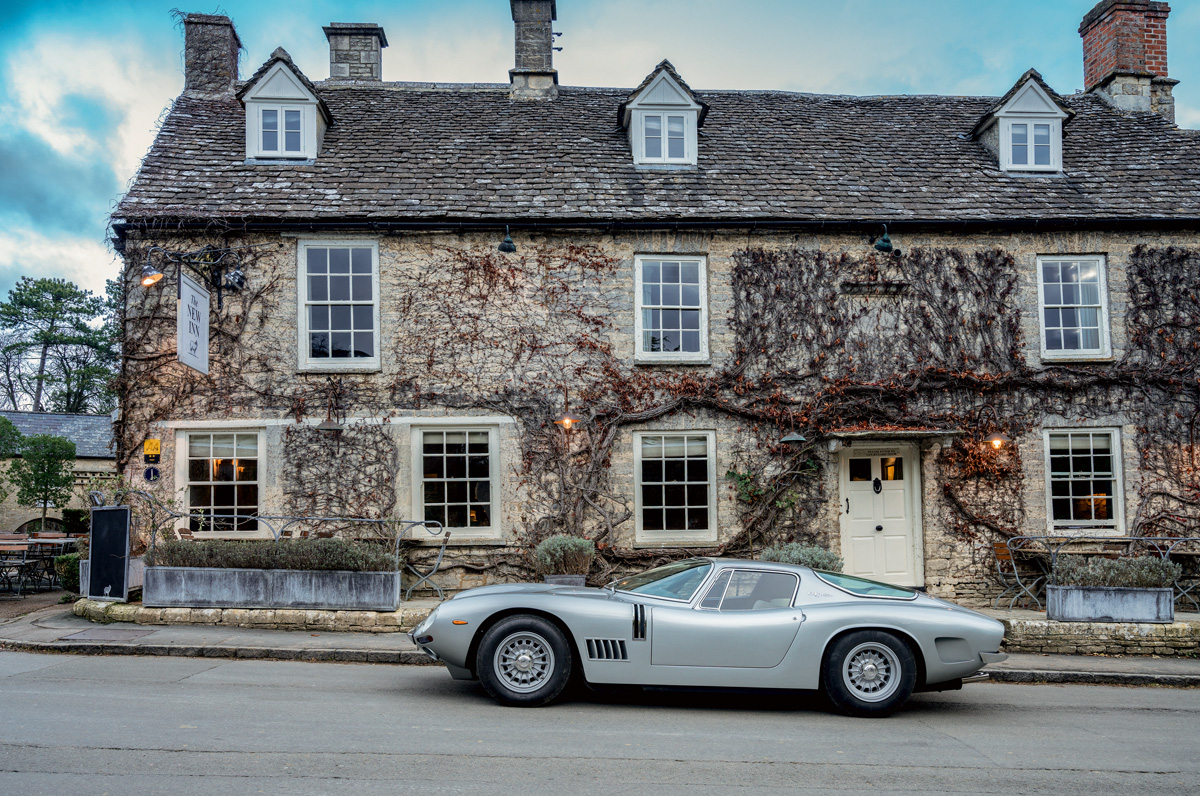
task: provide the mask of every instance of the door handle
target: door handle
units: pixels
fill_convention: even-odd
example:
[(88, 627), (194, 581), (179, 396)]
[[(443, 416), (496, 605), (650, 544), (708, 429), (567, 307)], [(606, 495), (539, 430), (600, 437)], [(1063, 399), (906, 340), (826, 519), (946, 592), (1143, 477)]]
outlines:
[(875, 528), (876, 532), (880, 532), (883, 530), (883, 526), (878, 524)]
[(846, 498), (846, 513), (849, 514), (850, 510), (849, 498)]

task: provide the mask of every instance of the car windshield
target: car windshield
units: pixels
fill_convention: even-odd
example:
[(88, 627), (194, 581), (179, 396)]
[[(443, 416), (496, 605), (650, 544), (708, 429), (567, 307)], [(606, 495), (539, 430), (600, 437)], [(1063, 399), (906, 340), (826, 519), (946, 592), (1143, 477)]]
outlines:
[(691, 599), (712, 568), (712, 563), (704, 559), (690, 559), (661, 566), (639, 574), (616, 581), (611, 585), (616, 590), (687, 601)]
[(908, 599), (915, 596), (914, 590), (874, 581), (858, 577), (833, 572), (814, 570), (818, 577), (833, 586), (856, 595), (878, 597)]

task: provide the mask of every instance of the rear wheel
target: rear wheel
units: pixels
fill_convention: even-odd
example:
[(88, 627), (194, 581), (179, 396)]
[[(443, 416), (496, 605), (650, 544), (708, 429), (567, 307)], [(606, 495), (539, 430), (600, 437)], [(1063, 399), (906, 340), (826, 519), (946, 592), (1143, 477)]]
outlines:
[(856, 631), (838, 639), (827, 652), (822, 670), (825, 693), (836, 708), (849, 715), (868, 717), (880, 717), (889, 715), (905, 703), (914, 690), (916, 678), (916, 661), (908, 645), (892, 634), (882, 631)]
[(561, 631), (552, 623), (538, 616), (518, 615), (503, 619), (488, 630), (481, 641), (476, 658), (477, 671), (481, 684), (490, 695), (503, 705), (529, 707), (547, 704), (559, 696), (570, 680), (573, 658), (569, 644)]

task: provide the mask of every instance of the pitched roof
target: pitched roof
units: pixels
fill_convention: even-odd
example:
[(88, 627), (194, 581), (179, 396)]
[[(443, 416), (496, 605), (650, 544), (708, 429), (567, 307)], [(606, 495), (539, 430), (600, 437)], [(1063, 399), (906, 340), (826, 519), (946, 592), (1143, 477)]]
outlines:
[(270, 56), (251, 77), (240, 86), (234, 95), (239, 99), (244, 99), (245, 94), (277, 63), (283, 63), (308, 91), (317, 97), (318, 104), (327, 120), (332, 121), (332, 117), (328, 107), (321, 96), (316, 86), (294, 63), (289, 53), (283, 47), (277, 47)]
[(48, 434), (63, 437), (75, 442), (77, 458), (115, 459), (115, 454), (112, 449), (113, 437), (111, 415), (66, 414), (13, 411), (0, 411), (0, 415), (11, 421), (23, 435), (28, 436)]
[(624, 126), (626, 122), (625, 117), (625, 110), (628, 105), (634, 102), (638, 95), (650, 85), (660, 72), (666, 72), (687, 96), (700, 107), (697, 124), (702, 127), (708, 110), (708, 105), (701, 99), (667, 59), (663, 59), (620, 104), (617, 109), (618, 125)]
[(994, 114), (1000, 111), (1029, 80), (1034, 81), (1059, 108), (1067, 115), (1064, 123), (1074, 117), (1074, 112), (1062, 97), (1049, 86), (1036, 69), (1029, 68), (1000, 99), (980, 117), (971, 132), (971, 136), (977, 136), (993, 120)]
[(615, 125), (614, 112), (629, 90), (562, 87), (554, 101), (512, 101), (507, 86), (328, 82), (313, 84), (339, 122), (328, 130), (315, 163), (245, 163), (244, 110), (233, 94), (220, 98), (184, 94), (175, 103), (115, 216), (128, 219), (178, 218), (274, 221), (575, 221), (644, 222), (781, 220), (816, 223), (922, 221), (940, 222), (1018, 220), (1200, 219), (1200, 136), (1175, 128), (1155, 113), (1119, 113), (1094, 95), (1075, 95), (1062, 100), (1076, 115), (1064, 134), (1064, 176), (1033, 176), (1000, 172), (993, 155), (968, 135), (982, 114), (997, 104), (994, 97), (926, 96), (837, 96), (768, 91), (701, 91), (710, 108), (708, 122), (700, 132), (697, 168), (635, 168), (626, 132)]

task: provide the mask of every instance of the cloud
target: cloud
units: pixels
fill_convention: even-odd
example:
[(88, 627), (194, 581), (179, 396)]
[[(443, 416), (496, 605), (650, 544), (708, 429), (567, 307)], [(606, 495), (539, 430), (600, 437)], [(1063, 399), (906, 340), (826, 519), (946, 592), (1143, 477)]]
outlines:
[(98, 236), (103, 228), (112, 200), (120, 192), (121, 185), (107, 160), (64, 155), (54, 150), (46, 141), (26, 131), (9, 127), (0, 129), (0, 163), (4, 164), (4, 179), (0, 181), (0, 217), (9, 225), (33, 225), (41, 231), (60, 230), (77, 232), (84, 228), (96, 229)]
[[(0, 229), (0, 284), (11, 286), (23, 276), (38, 278), (62, 277), (69, 280), (81, 287), (99, 295), (104, 295), (105, 281), (117, 277), (119, 270), (118, 259), (100, 240), (59, 235), (49, 236), (28, 229)], [(0, 298), (7, 299), (7, 290)]]

